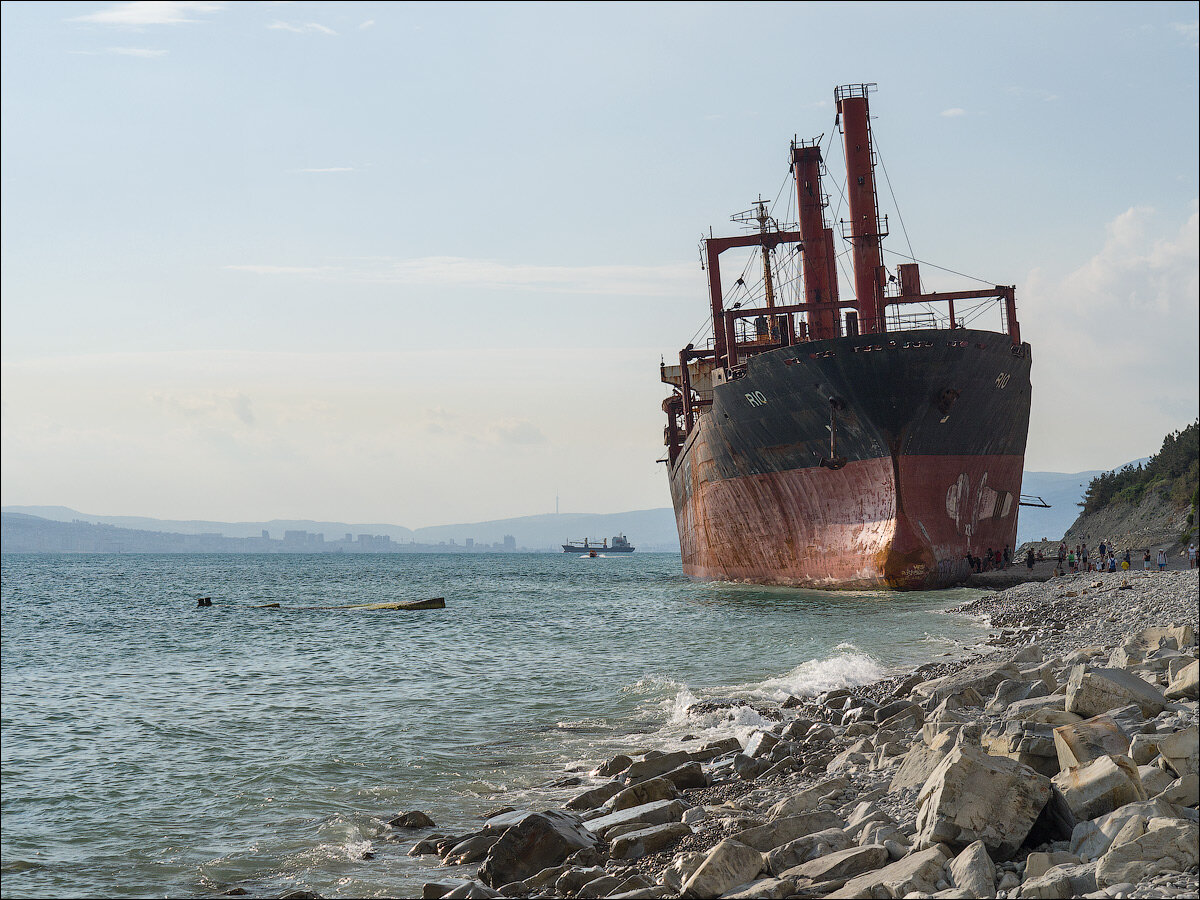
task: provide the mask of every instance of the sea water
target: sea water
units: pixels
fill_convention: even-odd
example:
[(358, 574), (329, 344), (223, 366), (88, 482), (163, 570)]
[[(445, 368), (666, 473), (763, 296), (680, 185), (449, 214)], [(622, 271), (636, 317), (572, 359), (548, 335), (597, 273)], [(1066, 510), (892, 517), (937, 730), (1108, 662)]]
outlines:
[[(687, 581), (677, 555), (640, 553), (591, 557), (562, 554), (224, 555), (4, 555), (0, 596), (2, 623), (2, 895), (7, 897), (60, 895), (199, 896), (240, 889), (259, 896), (306, 888), (325, 896), (419, 896), (421, 882), (472, 870), (432, 870), (436, 857), (407, 857), (414, 836), (385, 825), (398, 812), (422, 809), (442, 828), (459, 834), (477, 828), (482, 814), (503, 804), (555, 805), (582, 788), (552, 785), (569, 771), (622, 751), (683, 746), (767, 724), (748, 706), (696, 715), (688, 707), (704, 699), (777, 700), (865, 682), (921, 662), (964, 654), (985, 636), (983, 623), (944, 610), (978, 596), (967, 590), (924, 593), (824, 592)], [(444, 596), (446, 609), (414, 612), (328, 607)]]

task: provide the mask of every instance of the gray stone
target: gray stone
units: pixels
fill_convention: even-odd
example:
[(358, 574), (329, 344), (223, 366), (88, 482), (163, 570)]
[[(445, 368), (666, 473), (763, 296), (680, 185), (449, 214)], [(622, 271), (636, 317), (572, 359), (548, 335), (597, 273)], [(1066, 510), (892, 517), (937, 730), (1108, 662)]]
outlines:
[(822, 846), (829, 848), (829, 853), (850, 848), (854, 843), (852, 839), (844, 830), (834, 827), (815, 832), (796, 839), (775, 848), (766, 853), (765, 862), (766, 871), (776, 876), (789, 869), (814, 859)]
[(687, 751), (676, 751), (653, 757), (648, 757), (633, 763), (620, 773), (620, 780), (629, 785), (660, 776), (690, 761), (691, 757)]
[(758, 759), (739, 753), (733, 758), (733, 768), (738, 777), (746, 781), (753, 781), (771, 767), (767, 760)]
[(710, 781), (699, 762), (691, 761), (669, 771), (661, 777), (671, 782), (679, 790), (707, 787)]
[(1149, 763), (1159, 755), (1158, 745), (1161, 737), (1156, 734), (1148, 734), (1138, 733), (1132, 737), (1128, 754), (1138, 766), (1142, 766)]
[(620, 782), (612, 781), (583, 792), (573, 797), (564, 804), (566, 809), (577, 811), (585, 811), (598, 808), (614, 796), (622, 791), (624, 787)]
[(1128, 803), (1147, 799), (1135, 765), (1127, 756), (1105, 756), (1080, 766), (1065, 770), (1053, 777), (1054, 784), (1062, 792), (1076, 820), (1091, 819), (1109, 812)]
[(1159, 752), (1169, 768), (1178, 776), (1200, 773), (1200, 727), (1194, 725), (1190, 727), (1161, 737), (1159, 741)]
[(795, 889), (795, 883), (789, 879), (771, 878), (765, 878), (753, 881), (748, 884), (735, 887), (721, 896), (721, 900), (780, 900), (793, 894)]
[(445, 865), (459, 865), (477, 862), (485, 858), (493, 846), (501, 838), (499, 833), (481, 833), (468, 838), (453, 847), (441, 857)]
[(707, 744), (699, 750), (690, 752), (689, 756), (691, 760), (699, 762), (706, 762), (729, 753), (740, 752), (742, 748), (741, 743), (735, 738), (731, 737)]
[(1178, 700), (1190, 699), (1196, 700), (1200, 691), (1200, 661), (1179, 659), (1168, 661), (1169, 683), (1164, 695), (1169, 699)]
[(1072, 668), (1067, 687), (1066, 710), (1085, 717), (1090, 717), (1116, 709), (1131, 703), (1136, 704), (1146, 717), (1156, 716), (1165, 707), (1166, 699), (1157, 689), (1135, 675), (1120, 669), (1088, 669), (1083, 664)]
[(1038, 878), (1052, 868), (1061, 865), (1078, 865), (1084, 861), (1073, 853), (1062, 851), (1051, 851), (1049, 852), (1031, 852), (1026, 860), (1026, 865), (1024, 874), (1026, 879)]
[(622, 754), (618, 754), (602, 764), (590, 774), (599, 777), (610, 777), (624, 771), (631, 765), (633, 761), (629, 756)]
[(746, 755), (756, 759), (766, 757), (775, 745), (781, 741), (779, 737), (767, 731), (757, 731), (751, 736), (742, 752)]
[(733, 839), (725, 839), (712, 848), (682, 888), (682, 896), (692, 898), (712, 898), (720, 896), (733, 887), (747, 883), (756, 877), (762, 869), (763, 859), (760, 852)]
[(1008, 660), (985, 659), (968, 665), (951, 675), (925, 682), (915, 687), (912, 694), (927, 698), (931, 698), (940, 703), (951, 697), (970, 689), (980, 698), (991, 696), (1003, 680), (1019, 680), (1021, 672), (1010, 656)]
[(956, 887), (967, 891), (969, 896), (980, 898), (992, 898), (996, 897), (995, 882), (995, 867), (982, 841), (975, 841), (969, 845), (947, 865), (952, 884)]
[(852, 847), (827, 854), (789, 869), (781, 873), (780, 877), (797, 880), (803, 878), (816, 882), (838, 880), (846, 880), (855, 876), (884, 866), (889, 860), (886, 848), (880, 845), (869, 845), (861, 847)]
[(919, 810), (916, 823), (918, 838), (926, 844), (945, 843), (960, 850), (976, 840), (982, 840), (993, 858), (1004, 861), (1012, 857), (1031, 830), (1051, 795), (1051, 782), (1028, 767), (1009, 759), (990, 756), (979, 748), (959, 744), (933, 771), (918, 795)]
[(590, 830), (584, 827), (580, 819), (571, 813), (557, 810), (550, 810), (543, 812), (529, 813), (503, 831), (499, 839), (492, 847), (479, 872), (480, 879), (491, 888), (522, 880), (544, 869), (560, 863), (569, 855), (578, 850), (595, 846), (596, 838)]
[(1129, 754), (1130, 742), (1114, 720), (1105, 715), (1098, 715), (1073, 725), (1065, 725), (1054, 729), (1053, 738), (1060, 768), (1065, 769), (1085, 764), (1105, 756)]
[(468, 881), (443, 896), (443, 900), (492, 900), (505, 896), (499, 892), (476, 881)]
[(1149, 820), (1144, 834), (1118, 845), (1116, 841), (1098, 862), (1097, 883), (1102, 886), (1128, 881), (1136, 883), (1163, 871), (1182, 871), (1197, 865), (1199, 855), (1197, 848), (1200, 843), (1200, 831), (1195, 823), (1179, 819), (1156, 818)]
[(821, 810), (815, 811), (794, 816), (772, 819), (765, 824), (747, 829), (733, 835), (733, 840), (762, 852), (766, 852), (816, 832), (839, 827), (842, 823), (841, 818), (833, 812)]
[(589, 867), (574, 867), (563, 873), (554, 884), (555, 892), (567, 895), (573, 895), (586, 884), (608, 874), (607, 870), (602, 866), (591, 866)]
[(661, 800), (622, 810), (585, 822), (587, 830), (602, 838), (615, 826), (637, 823), (647, 826), (679, 821), (686, 807), (681, 800)]
[(391, 827), (396, 828), (415, 829), (430, 828), (435, 827), (435, 823), (426, 813), (419, 811), (410, 811), (397, 816), (388, 822)]
[(610, 853), (613, 859), (633, 859), (661, 851), (685, 836), (693, 833), (691, 827), (683, 823), (671, 822), (626, 833), (611, 841)]
[(956, 745), (956, 735), (951, 732), (943, 732), (934, 736), (930, 745), (922, 741), (914, 742), (900, 764), (889, 785), (890, 792), (923, 785), (930, 775)]
[(1020, 898), (1052, 898), (1058, 900), (1081, 897), (1097, 890), (1097, 864), (1093, 862), (1076, 865), (1063, 865), (1052, 867), (1040, 876), (1026, 881), (1020, 886)]
[(691, 851), (678, 854), (673, 858), (671, 863), (658, 874), (657, 883), (677, 894), (682, 891), (682, 886), (692, 875), (704, 861), (706, 854), (701, 852)]
[(1156, 799), (1160, 799), (1181, 807), (1197, 807), (1200, 803), (1200, 776), (1193, 774), (1187, 774), (1177, 779), (1157, 794)]
[(1005, 722), (1002, 732), (997, 733), (991, 729), (983, 735), (981, 743), (990, 755), (1012, 759), (1030, 767), (1041, 774), (1051, 776), (1059, 771), (1059, 758), (1055, 748), (1054, 730), (1050, 726), (1025, 720)]
[(631, 785), (613, 796), (606, 804), (607, 809), (614, 812), (662, 800), (669, 800), (677, 798), (677, 792), (674, 783), (661, 776)]
[(934, 846), (907, 856), (882, 868), (852, 878), (841, 888), (827, 895), (832, 900), (852, 900), (863, 897), (904, 897), (912, 892), (934, 893), (937, 882), (943, 878), (947, 857), (940, 846)]
[(1159, 766), (1147, 765), (1138, 766), (1139, 777), (1144, 790), (1148, 797), (1154, 797), (1168, 788), (1175, 780), (1169, 772)]

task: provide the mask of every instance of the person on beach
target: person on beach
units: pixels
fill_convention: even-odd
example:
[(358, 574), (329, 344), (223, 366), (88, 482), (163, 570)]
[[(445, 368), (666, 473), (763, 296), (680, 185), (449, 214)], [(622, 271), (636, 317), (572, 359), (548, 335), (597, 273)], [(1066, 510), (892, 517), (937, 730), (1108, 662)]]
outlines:
[(1106, 543), (1103, 539), (1099, 544), (1098, 551), (1099, 549), (1100, 558), (1102, 561), (1106, 559)]
[(1157, 557), (1158, 567), (1159, 571), (1164, 571), (1167, 564), (1167, 558), (1165, 550), (1161, 548), (1158, 550)]
[(1108, 557), (1108, 572), (1115, 572), (1117, 567), (1115, 554), (1110, 551)]
[(1060, 568), (1063, 566), (1067, 555), (1067, 550), (1065, 542), (1060, 544), (1057, 557), (1058, 564)]
[(1035, 558), (1034, 552), (1032, 548), (1027, 548), (1026, 561), (1027, 569), (1032, 570), (1034, 566)]
[(1148, 571), (1151, 567), (1151, 559), (1149, 550), (1148, 549), (1144, 551), (1143, 564), (1143, 569)]
[(1196, 568), (1196, 546), (1194, 542), (1189, 545), (1188, 552), (1189, 569)]
[(1076, 556), (1074, 550), (1069, 550), (1067, 554), (1067, 561), (1068, 567), (1073, 574), (1076, 573)]

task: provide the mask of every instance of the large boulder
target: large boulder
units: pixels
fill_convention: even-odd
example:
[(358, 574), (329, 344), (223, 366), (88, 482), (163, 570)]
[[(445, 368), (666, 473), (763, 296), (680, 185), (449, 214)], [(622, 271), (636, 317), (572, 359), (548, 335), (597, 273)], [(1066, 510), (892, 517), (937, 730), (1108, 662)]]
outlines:
[(846, 849), (855, 844), (854, 839), (841, 828), (829, 828), (796, 839), (771, 850), (765, 856), (766, 870), (771, 874), (777, 876), (786, 870), (802, 864), (823, 855)]
[(585, 811), (598, 808), (624, 789), (624, 785), (616, 781), (611, 781), (594, 788), (584, 791), (567, 801), (564, 805), (566, 809), (577, 811)]
[(872, 871), (885, 865), (889, 859), (887, 850), (883, 846), (871, 844), (859, 847), (852, 847), (825, 855), (782, 872), (779, 877), (786, 879), (807, 879), (814, 882), (845, 880), (865, 872)]
[(982, 841), (976, 841), (967, 846), (962, 852), (949, 863), (948, 868), (954, 886), (967, 892), (969, 896), (977, 898), (992, 898), (996, 897), (995, 878), (995, 867)]
[(619, 777), (627, 786), (666, 774), (691, 760), (690, 754), (686, 751), (676, 751), (649, 757), (634, 762), (620, 773)]
[(1066, 710), (1085, 717), (1090, 717), (1131, 704), (1136, 704), (1146, 717), (1156, 716), (1164, 708), (1166, 700), (1158, 689), (1137, 676), (1121, 669), (1102, 668), (1090, 669), (1081, 664), (1074, 667), (1071, 671), (1067, 686)]
[(1040, 900), (1066, 900), (1091, 895), (1097, 890), (1097, 864), (1092, 862), (1080, 864), (1054, 866), (1041, 875), (1027, 880), (1020, 887), (1020, 898), (1036, 898)]
[(812, 833), (838, 827), (842, 824), (841, 818), (835, 813), (822, 809), (794, 816), (773, 819), (762, 825), (746, 829), (733, 835), (733, 839), (744, 845), (752, 847), (761, 852), (766, 852)]
[(1050, 726), (1023, 720), (1007, 722), (1001, 731), (989, 730), (982, 738), (982, 745), (990, 755), (1009, 758), (1028, 766), (1043, 775), (1051, 776), (1059, 772), (1059, 760), (1056, 752), (1053, 730)]
[(976, 840), (982, 840), (992, 858), (1004, 861), (1014, 855), (1034, 825), (1051, 795), (1051, 781), (1023, 764), (1006, 758), (990, 756), (980, 748), (960, 743), (933, 771), (918, 794), (917, 839), (926, 844), (946, 843), (953, 848), (962, 849)]
[(684, 837), (693, 833), (691, 827), (683, 823), (671, 822), (626, 833), (614, 839), (611, 843), (610, 856), (615, 859), (635, 859), (645, 855), (655, 853), (669, 846)]
[(1054, 744), (1061, 769), (1079, 766), (1105, 756), (1114, 755), (1129, 756), (1130, 742), (1114, 720), (1105, 715), (1099, 715), (1072, 725), (1065, 725), (1054, 729)]
[[(584, 827), (579, 817), (567, 812), (550, 810), (543, 812), (527, 812), (517, 821), (505, 828), (491, 849), (479, 872), (480, 880), (493, 888), (530, 877), (543, 869), (560, 864), (570, 854), (582, 849), (594, 847), (597, 842), (595, 835)], [(495, 817), (485, 827), (485, 831), (494, 824)]]
[(1013, 654), (1007, 658), (995, 659), (985, 659), (968, 665), (951, 675), (924, 682), (913, 689), (913, 695), (931, 699), (939, 704), (947, 699), (961, 694), (968, 690), (973, 691), (978, 699), (992, 696), (1000, 683), (1005, 680), (1020, 680), (1020, 667)]
[(607, 803), (607, 808), (613, 812), (634, 807), (661, 800), (671, 800), (676, 798), (677, 792), (675, 784), (661, 776), (634, 784), (614, 795)]
[(1100, 757), (1083, 765), (1067, 769), (1054, 776), (1054, 784), (1061, 791), (1077, 821), (1091, 819), (1112, 811), (1128, 803), (1145, 800), (1146, 796), (1136, 765), (1128, 757), (1117, 755)]
[(1100, 858), (1097, 873), (1097, 882), (1100, 887), (1130, 882), (1135, 884), (1163, 871), (1180, 872), (1197, 865), (1200, 833), (1196, 824), (1187, 820), (1171, 818), (1133, 819), (1121, 831), (1107, 852)]
[(585, 823), (587, 830), (602, 838), (606, 837), (609, 831), (618, 827), (636, 823), (648, 826), (680, 821), (686, 806), (681, 800), (662, 800), (614, 812), (607, 815), (589, 820)]
[(889, 785), (889, 793), (923, 785), (930, 775), (955, 746), (957, 736), (951, 730), (934, 733), (931, 742), (920, 741), (914, 742), (903, 758)]
[(690, 898), (712, 898), (721, 896), (732, 888), (750, 882), (762, 871), (763, 858), (760, 852), (733, 839), (725, 839), (712, 848), (699, 866), (683, 885), (681, 895)]
[(865, 897), (904, 897), (913, 892), (930, 894), (937, 890), (936, 883), (944, 878), (947, 858), (941, 845), (914, 853), (884, 867), (852, 878), (841, 888), (827, 895), (830, 900), (853, 900)]
[(1171, 680), (1165, 692), (1166, 698), (1174, 700), (1197, 699), (1200, 695), (1200, 660), (1194, 660), (1179, 669)]
[(1158, 744), (1159, 752), (1166, 764), (1179, 777), (1200, 772), (1198, 765), (1200, 753), (1200, 728), (1193, 724), (1191, 727), (1162, 736)]

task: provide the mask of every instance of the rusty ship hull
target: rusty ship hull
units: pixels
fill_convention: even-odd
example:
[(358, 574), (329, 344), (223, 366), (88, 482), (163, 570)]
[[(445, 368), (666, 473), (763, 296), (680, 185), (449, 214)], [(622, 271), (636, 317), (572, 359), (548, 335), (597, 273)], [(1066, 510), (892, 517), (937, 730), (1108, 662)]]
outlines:
[(811, 342), (751, 357), (741, 378), (714, 388), (712, 407), (700, 419), (670, 467), (670, 487), (679, 528), (684, 572), (693, 578), (831, 588), (929, 589), (959, 583), (968, 576), (968, 553), (1014, 547), (1031, 393), (1028, 345), (1014, 347), (1007, 336), (989, 332), (929, 330)]

